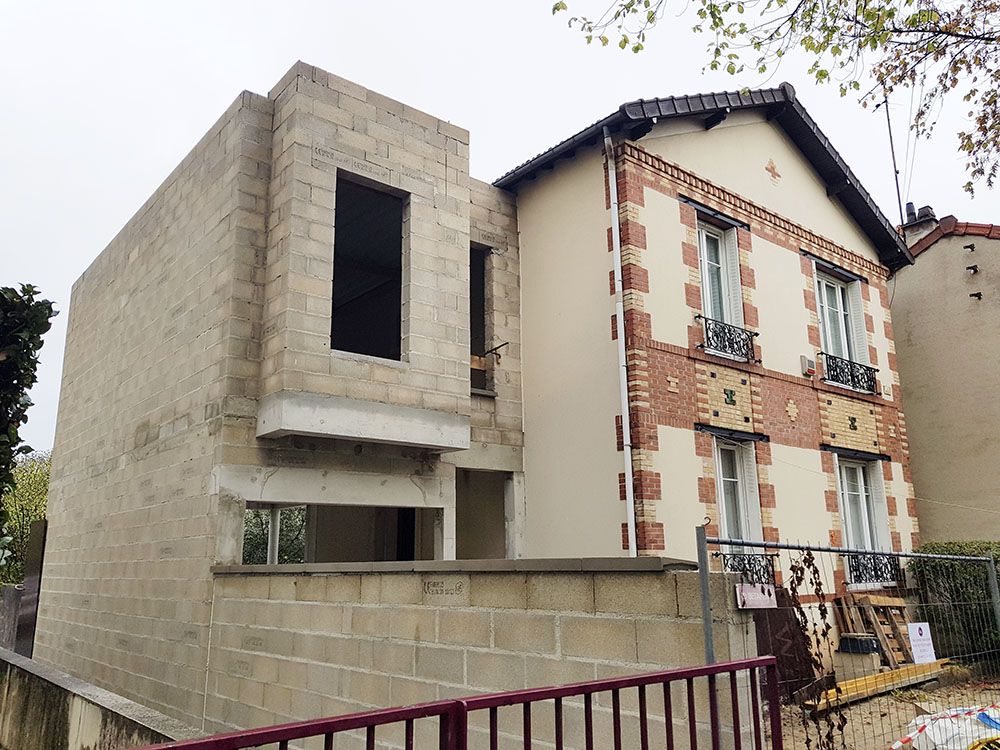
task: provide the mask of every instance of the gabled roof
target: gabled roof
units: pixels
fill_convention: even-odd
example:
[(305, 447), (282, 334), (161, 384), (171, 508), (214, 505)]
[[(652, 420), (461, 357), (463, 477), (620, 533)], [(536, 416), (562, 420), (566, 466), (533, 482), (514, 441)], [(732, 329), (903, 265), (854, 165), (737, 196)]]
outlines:
[(797, 99), (793, 87), (786, 82), (776, 88), (679, 96), (629, 102), (620, 106), (618, 110), (507, 173), (493, 183), (497, 188), (514, 189), (523, 180), (532, 178), (542, 169), (550, 168), (557, 159), (573, 157), (577, 148), (596, 143), (603, 137), (603, 127), (612, 132), (623, 132), (628, 139), (637, 139), (649, 132), (654, 120), (697, 117), (703, 119), (707, 129), (724, 120), (730, 112), (741, 110), (761, 110), (789, 136), (826, 184), (828, 195), (836, 197), (873, 243), (882, 262), (893, 271), (914, 261), (903, 239)]
[(944, 236), (981, 236), (990, 239), (1000, 239), (1000, 225), (963, 222), (959, 222), (952, 214), (941, 219), (936, 227), (926, 235), (918, 240), (911, 248), (912, 255), (916, 256), (929, 248)]

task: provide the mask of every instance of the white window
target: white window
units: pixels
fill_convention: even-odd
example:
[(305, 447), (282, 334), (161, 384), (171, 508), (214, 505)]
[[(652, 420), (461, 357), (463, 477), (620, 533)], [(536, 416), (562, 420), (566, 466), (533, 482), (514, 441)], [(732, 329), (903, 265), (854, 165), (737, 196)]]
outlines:
[(762, 523), (758, 490), (755, 452), (753, 442), (737, 442), (715, 437), (716, 488), (720, 519), (720, 533), (723, 538), (763, 541)]
[(817, 272), (815, 285), (819, 313), (821, 336), (821, 343), (824, 352), (842, 359), (866, 365), (869, 365), (867, 334), (865, 326), (863, 305), (859, 281), (847, 282)]
[(881, 467), (879, 462), (865, 463), (838, 459), (838, 479), (841, 511), (845, 533), (845, 542), (848, 547), (866, 550), (890, 550), (891, 540)]
[(702, 290), (702, 312), (705, 317), (739, 327), (743, 327), (743, 311), (736, 229), (723, 230), (714, 226), (702, 223), (698, 229), (699, 256)]

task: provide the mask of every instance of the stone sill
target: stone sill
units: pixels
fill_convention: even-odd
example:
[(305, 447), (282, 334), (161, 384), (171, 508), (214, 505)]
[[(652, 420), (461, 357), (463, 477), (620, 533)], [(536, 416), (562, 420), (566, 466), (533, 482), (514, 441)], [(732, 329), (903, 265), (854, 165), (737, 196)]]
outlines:
[(697, 564), (679, 559), (655, 557), (623, 558), (558, 558), (503, 560), (440, 560), (385, 562), (364, 562), (258, 565), (216, 565), (210, 569), (215, 576), (240, 575), (308, 575), (312, 574), (446, 572), (451, 573), (490, 572), (651, 572), (697, 570)]

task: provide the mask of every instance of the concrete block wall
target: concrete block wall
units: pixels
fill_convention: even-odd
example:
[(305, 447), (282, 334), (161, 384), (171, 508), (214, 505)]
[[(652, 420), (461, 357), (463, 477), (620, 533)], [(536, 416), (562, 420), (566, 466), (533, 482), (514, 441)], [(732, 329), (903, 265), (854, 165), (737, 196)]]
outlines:
[[(274, 103), (274, 166), (271, 180), (265, 317), (262, 344), (262, 396), (284, 391), (302, 391), (465, 415), (469, 412), (468, 246), (469, 220), (468, 132), (462, 129), (314, 67), (298, 63), (270, 93)], [(402, 303), (402, 356), (399, 362), (330, 350), (334, 223), (338, 173), (346, 173), (407, 196), (404, 216)]]
[[(337, 566), (320, 566), (248, 575), (245, 570), (223, 569), (217, 574), (212, 646), (209, 663), (206, 727), (217, 731), (493, 692), (562, 684), (704, 663), (698, 574), (653, 570), (653, 559), (608, 564), (607, 570), (582, 570), (581, 561), (555, 561), (494, 564), (489, 570), (437, 564), (411, 565), (408, 572), (377, 564), (361, 572)], [(719, 575), (713, 583), (716, 651), (718, 660), (755, 655), (756, 643), (751, 619), (734, 610), (730, 588)]]
[(0, 746), (8, 750), (117, 750), (197, 737), (199, 733), (193, 728), (150, 709), (4, 649), (0, 647)]
[(472, 242), (492, 249), (487, 261), (487, 348), (507, 343), (499, 352), (501, 357), (499, 361), (492, 357), (488, 363), (495, 398), (481, 395), (472, 395), (471, 436), (472, 450), (483, 444), (517, 448), (512, 453), (520, 460), (520, 449), (523, 445), (523, 429), (521, 387), (520, 265), (515, 198), (509, 193), (474, 179), (470, 183), (470, 238)]
[(257, 394), (258, 359), (251, 336), (261, 303), (255, 283), (264, 244), (264, 192), (268, 177), (271, 104), (261, 96), (242, 94), (73, 286), (48, 512), (49, 526), (34, 657), (189, 722), (200, 722), (211, 593), (210, 567), (215, 561), (234, 560), (238, 549), (217, 549), (219, 525), (238, 516), (221, 508), (211, 485), (212, 468), (225, 431)]
[[(266, 98), (244, 91), (74, 285), (50, 491), (49, 532), (39, 612), (36, 658), (194, 724), (201, 721), (211, 601), (211, 564), (240, 562), (246, 502), (370, 504), (434, 509), (434, 557), (455, 554), (455, 463), (418, 447), (292, 435), (271, 440), (256, 437), (261, 397), (279, 390), (413, 409), (466, 421), (475, 410), (475, 446), (459, 464), (485, 470), (521, 472), (521, 442), (517, 230), (512, 197), (476, 182), (474, 219), (466, 131), (299, 62)], [(404, 362), (389, 362), (329, 351), (335, 195), (338, 169), (409, 195), (403, 270)], [(493, 335), (509, 344), (495, 373), (497, 397), (478, 397), (473, 411), (469, 392), (468, 253), (471, 235), (492, 248)]]

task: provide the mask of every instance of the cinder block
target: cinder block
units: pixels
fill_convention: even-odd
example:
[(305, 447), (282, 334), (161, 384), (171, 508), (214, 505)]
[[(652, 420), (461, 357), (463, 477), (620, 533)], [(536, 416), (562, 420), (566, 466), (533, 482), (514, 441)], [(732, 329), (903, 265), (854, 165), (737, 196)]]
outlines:
[(595, 611), (619, 614), (643, 614), (672, 616), (677, 614), (677, 598), (675, 577), (668, 573), (624, 572), (620, 573), (594, 573), (594, 585)]
[(527, 605), (529, 609), (564, 611), (594, 612), (594, 583), (591, 575), (580, 573), (556, 573), (556, 572), (527, 573)]
[(494, 644), (497, 649), (512, 651), (553, 654), (556, 650), (556, 617), (552, 615), (535, 615), (519, 612), (498, 612), (493, 614), (494, 628)]
[(486, 647), (490, 647), (490, 616), (488, 612), (463, 610), (441, 609), (438, 613), (438, 635), (437, 639), (439, 643)]
[(349, 609), (350, 625), (350, 632), (357, 635), (380, 637), (388, 637), (390, 632), (389, 618), (382, 607), (356, 606)]
[(453, 648), (421, 645), (416, 647), (415, 658), (415, 672), (416, 677), (452, 684), (465, 684), (465, 651), (460, 648)]
[(376, 671), (400, 675), (414, 675), (414, 656), (415, 648), (413, 644), (397, 643), (389, 641), (375, 641), (373, 645), (372, 668)]
[[(694, 572), (682, 571), (675, 573), (677, 586), (678, 616), (701, 619), (702, 615), (700, 573)], [(713, 616), (718, 619), (726, 616), (728, 609), (735, 606), (735, 588), (722, 573), (714, 573), (709, 575)]]
[(392, 573), (384, 573), (379, 575), (381, 582), (381, 602), (389, 604), (420, 604), (423, 600), (423, 588), (420, 574)]
[(436, 635), (436, 611), (431, 608), (402, 607), (388, 609), (383, 607), (371, 611), (378, 613), (383, 623), (390, 622), (391, 637), (427, 643), (434, 643)]
[(605, 660), (635, 662), (637, 657), (635, 621), (630, 619), (618, 619), (603, 617), (574, 617), (566, 616), (560, 618), (561, 653), (565, 655)]
[(661, 620), (638, 620), (636, 624), (638, 661), (644, 664), (654, 665), (664, 668), (676, 668), (699, 665), (705, 663), (704, 639), (701, 623)]
[(471, 583), (470, 602), (473, 606), (493, 608), (512, 608), (523, 609), (527, 607), (527, 578), (525, 574), (512, 573), (484, 574), (476, 574)]
[(557, 658), (528, 655), (526, 659), (526, 678), (528, 687), (541, 687), (554, 686), (589, 681), (595, 679), (595, 663), (591, 661), (582, 661), (565, 657)]
[(479, 690), (487, 691), (491, 690), (500, 691), (518, 690), (525, 688), (525, 659), (523, 655), (493, 653), (471, 650), (467, 654), (467, 670), (469, 687)]

